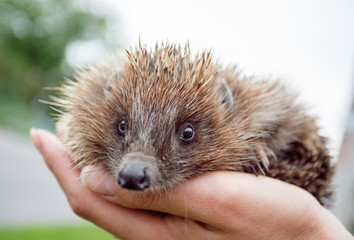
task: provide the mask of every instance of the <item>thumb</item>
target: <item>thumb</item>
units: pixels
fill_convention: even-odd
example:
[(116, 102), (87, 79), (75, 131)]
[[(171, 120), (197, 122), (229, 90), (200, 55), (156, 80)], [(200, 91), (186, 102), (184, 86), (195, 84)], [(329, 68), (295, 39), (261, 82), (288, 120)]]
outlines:
[(104, 170), (101, 166), (95, 165), (91, 165), (89, 166), (85, 166), (82, 170), (80, 175), (80, 179), (81, 183), (83, 186), (96, 194), (101, 195), (110, 196), (114, 196), (117, 191), (118, 185), (114, 176), (109, 172)]

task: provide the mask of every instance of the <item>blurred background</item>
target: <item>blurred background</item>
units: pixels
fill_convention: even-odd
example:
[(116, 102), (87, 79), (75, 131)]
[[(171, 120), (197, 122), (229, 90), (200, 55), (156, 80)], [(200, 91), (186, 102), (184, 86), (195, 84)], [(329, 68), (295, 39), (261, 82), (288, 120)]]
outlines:
[(322, 1), (283, 1), (279, 0), (209, 1), (164, 1), (160, 0), (142, 1), (104, 0), (100, 1), (82, 0), (65, 1), (53, 0), (0, 0), (0, 216), (0, 239), (42, 239), (112, 239), (112, 237), (73, 214), (60, 188), (29, 140), (28, 132), (32, 126), (54, 130), (49, 107), (37, 99), (49, 100), (47, 96), (56, 94), (42, 88), (58, 86), (64, 77), (71, 78), (75, 67), (91, 63), (118, 49), (122, 50), (136, 45), (140, 37), (142, 42), (152, 47), (155, 43), (167, 40), (183, 44), (189, 41), (193, 53), (203, 49), (212, 49), (215, 58), (220, 60), (224, 65), (238, 65), (245, 74), (282, 79), (300, 94), (301, 101), (305, 103), (311, 114), (318, 116), (322, 134), (330, 138), (330, 149), (338, 164), (338, 172), (334, 183), (338, 190), (336, 206), (331, 211), (354, 233), (354, 103), (353, 99), (354, 81), (354, 2), (350, 0)]

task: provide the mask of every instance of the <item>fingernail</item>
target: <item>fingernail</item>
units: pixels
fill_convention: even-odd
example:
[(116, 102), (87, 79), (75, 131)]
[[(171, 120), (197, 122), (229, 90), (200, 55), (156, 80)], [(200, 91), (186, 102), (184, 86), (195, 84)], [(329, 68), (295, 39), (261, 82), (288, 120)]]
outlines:
[(41, 152), (41, 142), (37, 134), (37, 130), (35, 128), (31, 128), (30, 131), (30, 136), (32, 140), (33, 143), (39, 152)]
[(80, 177), (80, 181), (83, 187), (84, 187), (97, 194), (108, 196), (112, 196), (115, 194), (117, 187), (117, 183), (115, 180), (114, 176), (98, 167), (99, 166), (85, 166), (81, 171)]
[(86, 182), (88, 173), (90, 172), (91, 166), (86, 166), (81, 170), (80, 179), (81, 185), (86, 188), (87, 188)]

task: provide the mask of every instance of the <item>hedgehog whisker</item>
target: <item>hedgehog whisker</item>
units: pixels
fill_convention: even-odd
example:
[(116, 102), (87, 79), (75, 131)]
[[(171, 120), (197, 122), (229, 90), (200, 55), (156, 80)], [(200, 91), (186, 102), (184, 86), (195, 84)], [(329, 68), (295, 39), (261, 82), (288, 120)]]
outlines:
[(38, 102), (49, 105), (60, 107), (64, 107), (64, 105), (56, 102), (47, 101), (45, 100), (39, 99)]
[(62, 98), (61, 98), (51, 95), (49, 95), (49, 98), (59, 104), (62, 103), (64, 105), (68, 103), (70, 102), (66, 100)]
[(61, 114), (62, 115), (66, 114), (62, 111), (58, 109), (51, 106), (49, 108)]
[(42, 89), (46, 91), (60, 91), (61, 89), (61, 87), (43, 87)]

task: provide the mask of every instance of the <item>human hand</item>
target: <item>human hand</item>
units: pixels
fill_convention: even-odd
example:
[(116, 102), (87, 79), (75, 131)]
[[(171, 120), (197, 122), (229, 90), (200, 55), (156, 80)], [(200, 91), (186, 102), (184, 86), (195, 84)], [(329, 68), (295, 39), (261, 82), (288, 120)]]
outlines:
[(39, 129), (31, 131), (32, 140), (62, 187), (74, 212), (80, 216), (92, 222), (123, 239), (354, 239), (337, 219), (317, 202), (309, 193), (295, 186), (267, 177), (257, 177), (250, 174), (231, 172), (213, 172), (192, 179), (168, 191), (159, 193), (148, 192), (146, 193), (127, 190), (118, 187), (116, 179), (106, 172), (95, 166), (84, 168), (81, 172), (81, 181), (85, 187), (80, 184), (80, 170), (73, 167), (70, 158), (61, 142), (52, 134), (44, 130)]

